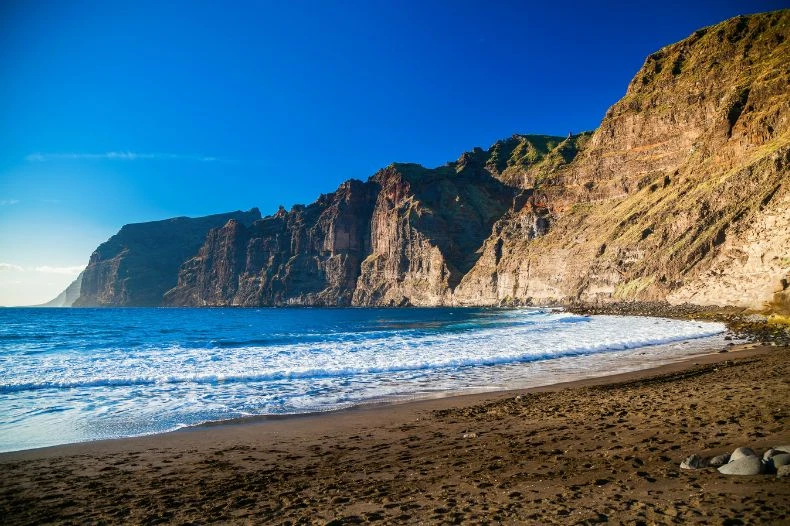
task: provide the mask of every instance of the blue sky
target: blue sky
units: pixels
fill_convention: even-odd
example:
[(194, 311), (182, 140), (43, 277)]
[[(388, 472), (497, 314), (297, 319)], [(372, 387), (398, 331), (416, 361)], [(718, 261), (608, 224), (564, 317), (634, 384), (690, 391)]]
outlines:
[(650, 52), (689, 35), (693, 30), (739, 14), (782, 8), (784, 1), (551, 2), (441, 1), (135, 2), (33, 2), (5, 0), (0, 8), (0, 305), (37, 303), (54, 297), (86, 263), (94, 248), (126, 223), (259, 207), (265, 215), (279, 206), (311, 201), (351, 177), (363, 179), (394, 160), (437, 166), (478, 145), (483, 147), (514, 133), (566, 134), (595, 128)]

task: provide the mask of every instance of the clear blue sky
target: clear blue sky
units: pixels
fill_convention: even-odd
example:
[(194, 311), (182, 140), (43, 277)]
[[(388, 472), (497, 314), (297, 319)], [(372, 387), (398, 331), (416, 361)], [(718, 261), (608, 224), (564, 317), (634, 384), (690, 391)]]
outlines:
[(351, 177), (363, 179), (394, 160), (435, 166), (456, 158), (461, 152), (516, 133), (566, 134), (595, 128), (650, 52), (689, 35), (695, 29), (739, 14), (781, 8), (786, 1), (543, 2), (435, 1), (124, 2), (4, 1), (0, 10), (0, 304), (37, 303), (55, 295), (87, 261), (94, 248), (126, 223), (259, 207), (265, 215), (279, 206), (311, 201)]

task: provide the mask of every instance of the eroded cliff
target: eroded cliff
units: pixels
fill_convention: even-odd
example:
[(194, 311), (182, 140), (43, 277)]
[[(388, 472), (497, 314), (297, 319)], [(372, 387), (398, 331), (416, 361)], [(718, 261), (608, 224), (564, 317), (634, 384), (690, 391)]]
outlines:
[(275, 215), (266, 217), (247, 226), (233, 220), (209, 233), (198, 254), (184, 263), (179, 274), (178, 285), (166, 294), (163, 302), (168, 305), (350, 305), (361, 263), (370, 249), (370, 218), (377, 188), (375, 183), (351, 180), (342, 184), (336, 192), (322, 196), (310, 206), (296, 205), (289, 212), (281, 208)]
[(198, 254), (182, 266), (177, 287), (165, 295), (165, 304), (172, 305), (434, 305), (451, 302), (453, 289), (477, 259), (477, 250), (489, 234), (493, 223), (511, 206), (515, 190), (492, 178), (479, 162), (456, 162), (434, 170), (411, 164), (394, 164), (378, 172), (366, 182), (350, 180), (309, 206), (296, 206), (287, 213), (284, 209), (247, 227), (233, 221), (210, 232)]
[(200, 229), (182, 218), (151, 228), (131, 224), (96, 250), (85, 273), (78, 305), (493, 305), (599, 303), (641, 300), (790, 310), (790, 10), (735, 18), (699, 31), (650, 55), (621, 100), (610, 108), (597, 131), (567, 136), (514, 135), (485, 150), (477, 148), (434, 170), (411, 164), (392, 164), (364, 182), (352, 180), (308, 206), (299, 205), (264, 218), (249, 215), (200, 220)]
[[(687, 39), (650, 55), (622, 100), (615, 104), (574, 161), (535, 185), (543, 209), (527, 206), (509, 211), (497, 224), (476, 267), (466, 276), (453, 297), (464, 304), (606, 302), (638, 299), (763, 308), (766, 303), (786, 301), (788, 274), (790, 270), (790, 208), (788, 202), (790, 151), (790, 41), (790, 11), (736, 18), (696, 32)], [(552, 225), (543, 236), (531, 237), (528, 227), (540, 216), (547, 216)]]
[(155, 306), (161, 304), (165, 292), (176, 285), (180, 266), (185, 260), (196, 253), (210, 229), (221, 225), (232, 219), (248, 224), (261, 217), (257, 208), (246, 212), (241, 211), (196, 218), (180, 217), (166, 220), (125, 225), (119, 232), (97, 248), (91, 256), (87, 268), (83, 271), (79, 297), (72, 306)]

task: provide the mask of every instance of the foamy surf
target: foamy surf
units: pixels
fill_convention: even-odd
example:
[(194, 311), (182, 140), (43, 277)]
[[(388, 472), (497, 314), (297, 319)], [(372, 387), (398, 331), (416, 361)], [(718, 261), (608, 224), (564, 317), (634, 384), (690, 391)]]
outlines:
[(472, 309), (321, 309), (299, 310), (267, 309), (132, 309), (45, 311), (9, 309), (1, 314), (7, 320), (0, 332), (0, 451), (88, 440), (155, 433), (198, 423), (256, 415), (300, 413), (338, 409), (369, 401), (531, 386), (615, 373), (667, 363), (721, 345), (725, 326), (719, 323), (618, 316), (583, 316), (540, 309), (498, 310)]

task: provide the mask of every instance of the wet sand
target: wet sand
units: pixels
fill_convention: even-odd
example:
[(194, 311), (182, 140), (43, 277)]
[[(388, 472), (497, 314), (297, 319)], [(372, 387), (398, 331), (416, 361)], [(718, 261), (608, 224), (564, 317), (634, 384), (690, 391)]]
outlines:
[(146, 437), (86, 443), (0, 454), (0, 519), (5, 524), (82, 523), (207, 523), (350, 524), (365, 522), (416, 524), (469, 523), (568, 524), (619, 523), (790, 524), (790, 479), (772, 476), (729, 477), (712, 470), (680, 471), (679, 462), (692, 453), (715, 455), (746, 445), (759, 450), (790, 442), (790, 347), (742, 347), (651, 370), (516, 392), (488, 393), (381, 406), (303, 417), (247, 420)]

